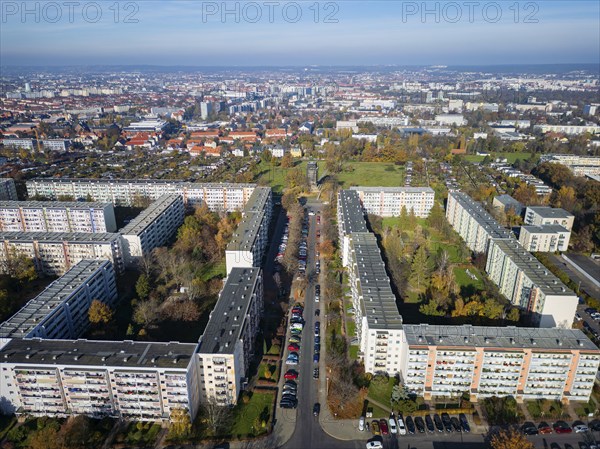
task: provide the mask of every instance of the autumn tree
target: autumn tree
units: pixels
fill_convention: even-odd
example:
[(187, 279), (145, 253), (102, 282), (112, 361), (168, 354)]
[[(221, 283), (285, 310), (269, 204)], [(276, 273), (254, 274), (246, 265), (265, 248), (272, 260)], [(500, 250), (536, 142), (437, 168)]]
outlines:
[(506, 430), (502, 430), (495, 435), (493, 435), (490, 441), (490, 449), (534, 449), (535, 447), (533, 443), (529, 441), (525, 435), (514, 429), (508, 429)]
[(143, 301), (139, 301), (134, 308), (133, 319), (135, 323), (142, 325), (146, 327), (154, 323), (158, 320), (160, 313), (158, 309), (159, 307), (159, 301), (153, 298), (148, 299), (150, 300)]
[(286, 169), (291, 168), (292, 168), (294, 164), (293, 162), (293, 158), (290, 152), (286, 152), (281, 160), (281, 167)]
[(36, 431), (29, 437), (28, 442), (28, 449), (63, 449), (63, 445), (61, 443), (59, 439), (59, 432), (55, 427), (51, 426), (47, 426), (40, 429)]
[(88, 312), (89, 322), (95, 325), (103, 324), (107, 324), (112, 321), (114, 314), (113, 310), (105, 303), (97, 299), (94, 299), (91, 304)]
[(428, 259), (426, 249), (422, 244), (417, 250), (413, 258), (411, 266), (411, 273), (409, 279), (409, 281), (412, 287), (418, 290), (424, 285), (425, 285), (429, 271), (428, 264)]
[(189, 414), (185, 409), (181, 408), (175, 408), (171, 410), (170, 421), (170, 425), (169, 432), (170, 436), (176, 439), (182, 439), (187, 437), (190, 435), (192, 427)]

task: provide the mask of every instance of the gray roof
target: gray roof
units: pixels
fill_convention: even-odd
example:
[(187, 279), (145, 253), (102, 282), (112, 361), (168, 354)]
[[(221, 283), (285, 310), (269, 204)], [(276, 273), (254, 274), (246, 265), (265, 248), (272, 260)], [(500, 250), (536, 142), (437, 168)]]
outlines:
[(535, 207), (527, 207), (527, 212), (532, 211), (543, 218), (556, 218), (556, 219), (560, 218), (564, 219), (567, 218), (574, 217), (574, 215), (561, 208), (555, 208), (544, 206), (537, 206)]
[(402, 318), (398, 311), (396, 303), (396, 298), (391, 289), (390, 284), (375, 236), (371, 233), (351, 233), (351, 246), (355, 254), (357, 276), (360, 281), (360, 285), (362, 297), (361, 308), (362, 315), (367, 317), (368, 324), (370, 329), (402, 329)]
[(236, 188), (251, 188), (256, 187), (256, 184), (248, 183), (192, 183), (187, 181), (175, 180), (153, 179), (104, 179), (82, 178), (34, 178), (26, 181), (27, 184), (34, 183), (44, 183), (61, 184), (66, 183), (101, 184), (116, 185), (139, 184), (155, 184), (178, 185), (184, 185), (189, 187), (204, 188), (223, 188), (227, 187)]
[(270, 187), (256, 187), (249, 198), (243, 210), (244, 217), (239, 224), (227, 246), (227, 250), (231, 251), (242, 250), (251, 251), (266, 213), (267, 202), (270, 197), (271, 191)]
[(166, 343), (156, 342), (110, 341), (70, 340), (51, 340), (37, 339), (13, 339), (0, 350), (0, 360), (4, 363), (8, 363), (28, 365), (55, 365), (92, 366), (96, 368), (111, 367), (117, 367), (138, 369), (145, 368), (186, 369), (195, 352), (197, 344), (173, 342)]
[(143, 210), (138, 216), (128, 223), (125, 227), (120, 230), (120, 234), (125, 235), (139, 235), (152, 224), (170, 207), (176, 202), (180, 202), (182, 211), (183, 213), (183, 200), (181, 195), (171, 194), (169, 195), (163, 195), (155, 201), (151, 203), (149, 207)]
[(568, 288), (534, 256), (528, 251), (516, 240), (500, 239), (492, 239), (492, 244), (499, 247), (502, 252), (508, 256), (511, 260), (545, 295), (575, 295), (575, 293)]
[(103, 209), (108, 206), (112, 206), (112, 203), (90, 202), (80, 202), (74, 201), (70, 202), (56, 201), (0, 201), (0, 209), (15, 209), (19, 208), (30, 209), (82, 209), (86, 210), (91, 209)]
[(30, 242), (37, 241), (62, 243), (60, 242), (81, 243), (111, 242), (120, 240), (120, 234), (116, 233), (74, 233), (52, 232), (0, 232), (0, 241), (17, 242)]
[(521, 207), (523, 207), (522, 203), (515, 199), (511, 196), (507, 194), (503, 194), (495, 197), (494, 199), (507, 206), (514, 205)]
[(570, 231), (561, 225), (549, 224), (551, 225), (524, 225), (520, 228), (527, 230), (529, 233), (542, 234), (570, 233)]
[(109, 269), (111, 265), (110, 261), (84, 259), (75, 265), (62, 276), (52, 283), (37, 296), (28, 302), (10, 318), (0, 325), (0, 338), (24, 338), (37, 327), (44, 324), (44, 320), (54, 312), (56, 308), (72, 297), (92, 277), (101, 269)]
[(433, 194), (435, 193), (433, 189), (429, 187), (404, 187), (400, 186), (394, 187), (376, 187), (358, 186), (354, 186), (349, 188), (352, 190), (367, 192), (384, 192), (403, 193), (401, 192), (410, 193), (426, 193)]
[(427, 346), (471, 348), (479, 347), (490, 348), (514, 349), (563, 350), (567, 351), (576, 350), (599, 353), (600, 351), (596, 346), (581, 330), (575, 329), (546, 328), (493, 327), (468, 325), (456, 326), (418, 324), (414, 325), (403, 325), (408, 345)]
[(457, 191), (451, 191), (448, 195), (453, 197), (462, 208), (466, 210), (469, 215), (486, 231), (490, 238), (503, 239), (514, 239), (514, 235), (508, 230), (503, 227), (497, 222), (495, 218), (490, 215), (479, 202), (474, 201), (470, 196), (463, 192)]
[(358, 192), (353, 190), (343, 190), (338, 193), (338, 202), (342, 219), (342, 225), (346, 234), (349, 234), (355, 232), (368, 232), (364, 215), (364, 212), (359, 197)]
[[(260, 268), (233, 268), (228, 277), (217, 302), (211, 313), (209, 321), (200, 340), (199, 352), (211, 354), (232, 354), (235, 348), (236, 342), (240, 340), (251, 303), (252, 294), (260, 273)], [(262, 297), (256, 299), (262, 302)]]

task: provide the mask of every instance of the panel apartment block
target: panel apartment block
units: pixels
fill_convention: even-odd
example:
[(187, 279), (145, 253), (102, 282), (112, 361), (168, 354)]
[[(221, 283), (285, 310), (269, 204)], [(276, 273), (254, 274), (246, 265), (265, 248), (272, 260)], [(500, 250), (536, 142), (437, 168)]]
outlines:
[(88, 311), (93, 300), (99, 300), (111, 306), (115, 305), (117, 298), (117, 292), (115, 274), (111, 262), (104, 260), (86, 260), (79, 262), (57, 280), (52, 283), (41, 293), (30, 301), (14, 315), (0, 325), (0, 339), (7, 338), (31, 338), (36, 337), (52, 339), (71, 339), (78, 338), (89, 327)]
[(351, 187), (350, 190), (354, 190), (358, 192), (363, 206), (367, 213), (385, 217), (400, 216), (403, 207), (406, 207), (409, 214), (412, 210), (415, 215), (419, 217), (427, 217), (434, 204), (434, 190), (429, 187)]
[(23, 201), (0, 201), (0, 231), (21, 232), (70, 232), (103, 233), (116, 231), (116, 223), (113, 205), (109, 203), (67, 202)]
[(194, 354), (197, 344), (167, 343), (156, 343), (125, 341), (118, 342), (104, 341), (70, 340), (11, 339), (0, 350), (2, 365), (0, 376), (3, 412), (41, 416), (67, 417), (76, 414), (84, 414), (94, 417), (108, 416), (139, 421), (168, 421), (173, 409), (186, 409), (194, 420), (198, 408), (196, 360)]
[(405, 337), (402, 374), (406, 386), (414, 393), (430, 400), (436, 397), (457, 397), (468, 391), (473, 402), (491, 396), (513, 396), (519, 401), (534, 399), (561, 400), (565, 402), (589, 400), (600, 361), (600, 351), (579, 329), (548, 329), (505, 327), (439, 326), (423, 325), (404, 325)]
[(226, 261), (227, 273), (229, 274), (234, 267), (260, 267), (268, 242), (268, 233), (272, 215), (272, 193), (270, 188), (266, 187), (256, 187), (254, 191), (246, 204), (243, 213), (243, 217), (226, 249)]
[(130, 265), (134, 265), (138, 259), (149, 254), (154, 249), (165, 244), (175, 233), (184, 220), (185, 210), (182, 196), (173, 194), (162, 196), (143, 211), (120, 231), (123, 238), (123, 248), (126, 264)]
[(527, 225), (561, 225), (571, 232), (574, 222), (574, 215), (561, 208), (544, 207), (527, 207), (525, 214), (524, 223)]
[(24, 232), (0, 232), (0, 271), (7, 272), (11, 259), (17, 255), (22, 255), (33, 260), (37, 272), (44, 275), (61, 275), (78, 262), (84, 259), (97, 259), (108, 260), (113, 263), (115, 269), (119, 274), (124, 268), (121, 235), (112, 233), (58, 233)]
[(221, 405), (231, 405), (236, 404), (241, 390), (245, 388), (247, 371), (254, 352), (255, 339), (259, 329), (259, 324), (263, 308), (263, 280), (260, 268), (233, 268), (229, 274), (204, 332), (199, 341), (198, 358), (199, 383), (201, 387), (200, 400)]
[(499, 287), (500, 292), (510, 300), (515, 305), (534, 314), (533, 316), (537, 324), (541, 327), (563, 327), (570, 328), (573, 322), (578, 301), (577, 295), (569, 289), (531, 254), (522, 247), (520, 243), (515, 240), (499, 239), (491, 239), (489, 248), (486, 267), (486, 271), (491, 280)]
[(363, 359), (366, 372), (372, 373), (385, 372), (393, 376), (400, 371), (402, 318), (399, 313), (396, 303), (375, 236), (370, 233), (352, 233), (350, 237), (350, 252), (348, 270), (348, 274), (355, 314), (356, 331), (360, 344), (359, 356)]
[(337, 207), (337, 217), (338, 231), (343, 267), (349, 266), (350, 247), (350, 235), (355, 232), (364, 233), (369, 232), (366, 224), (366, 220), (358, 192), (351, 190), (341, 190), (338, 192)]
[(544, 225), (540, 226), (532, 225), (527, 225), (520, 228), (519, 241), (527, 251), (536, 252), (546, 252), (567, 251), (570, 239), (571, 232), (563, 226), (559, 225)]
[(514, 239), (514, 235), (509, 231), (498, 224), (496, 220), (485, 210), (481, 204), (475, 201), (464, 193), (456, 191), (451, 191), (448, 195), (446, 210), (446, 218), (455, 231), (457, 231), (466, 244), (473, 252), (480, 253), (487, 253), (490, 238), (501, 239)]
[(0, 201), (14, 201), (18, 200), (16, 188), (13, 178), (0, 178)]
[(77, 200), (91, 197), (96, 201), (113, 203), (114, 205), (131, 206), (139, 204), (141, 200), (148, 199), (154, 201), (167, 194), (174, 194), (181, 195), (187, 207), (206, 205), (213, 211), (229, 211), (242, 210), (256, 186), (255, 184), (219, 183), (192, 183), (183, 181), (155, 180), (110, 180), (67, 178), (35, 178), (26, 182), (28, 195), (32, 197), (38, 195), (51, 199), (55, 199), (63, 195), (72, 197)]

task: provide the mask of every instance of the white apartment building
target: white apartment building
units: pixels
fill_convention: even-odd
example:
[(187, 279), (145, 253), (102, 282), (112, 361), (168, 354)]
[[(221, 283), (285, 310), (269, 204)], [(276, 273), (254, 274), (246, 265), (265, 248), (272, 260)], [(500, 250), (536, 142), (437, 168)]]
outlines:
[(541, 162), (548, 162), (561, 164), (567, 166), (576, 176), (596, 175), (600, 175), (600, 157), (596, 156), (583, 156), (567, 154), (551, 154), (541, 156)]
[(551, 125), (542, 124), (538, 125), (534, 125), (534, 131), (539, 131), (542, 133), (554, 132), (555, 133), (561, 133), (571, 135), (577, 135), (584, 134), (588, 133), (593, 135), (600, 134), (600, 126), (596, 125), (586, 125), (582, 126), (570, 125)]
[(226, 264), (228, 275), (234, 267), (260, 267), (268, 242), (268, 234), (272, 213), (272, 193), (270, 188), (266, 187), (256, 187), (254, 191), (245, 206), (242, 220), (235, 231), (226, 249)]
[(205, 205), (211, 210), (229, 212), (242, 209), (255, 188), (256, 184), (216, 183), (192, 183), (183, 181), (155, 180), (115, 180), (52, 178), (35, 178), (26, 182), (28, 195), (32, 197), (38, 195), (54, 200), (60, 196), (70, 196), (77, 200), (91, 198), (96, 201), (113, 203), (115, 205), (132, 206), (137, 204), (145, 198), (154, 201), (166, 194), (175, 194), (183, 196), (183, 200), (188, 208)]
[(528, 206), (525, 213), (524, 223), (527, 225), (534, 225), (538, 226), (547, 225), (558, 225), (562, 226), (571, 232), (574, 222), (574, 215), (560, 208), (555, 208), (543, 206), (536, 207)]
[(514, 238), (512, 233), (498, 224), (496, 220), (485, 210), (481, 204), (475, 201), (463, 192), (455, 191), (449, 191), (446, 209), (446, 218), (455, 231), (457, 231), (468, 247), (475, 253), (487, 253), (490, 238), (501, 239), (509, 239)]
[(527, 251), (534, 252), (546, 252), (567, 251), (570, 238), (571, 232), (561, 225), (544, 225), (540, 226), (534, 225), (529, 225), (520, 227), (519, 241)]
[(348, 269), (349, 284), (351, 288), (352, 299), (355, 312), (354, 318), (360, 346), (359, 357), (363, 360), (366, 372), (373, 373), (383, 372), (393, 375), (400, 372), (401, 367), (402, 318), (399, 313), (396, 304), (396, 298), (391, 289), (390, 284), (375, 236), (370, 232), (360, 233), (356, 232), (350, 235), (350, 253)]
[(451, 125), (462, 126), (467, 124), (467, 121), (462, 114), (440, 114), (435, 116), (435, 120), (438, 124), (443, 125)]
[(491, 280), (498, 286), (500, 291), (512, 304), (533, 314), (533, 318), (539, 327), (553, 327), (570, 328), (573, 322), (578, 302), (578, 296), (568, 288), (517, 241), (513, 239), (491, 239), (488, 252), (486, 271)]
[(254, 354), (254, 345), (263, 309), (263, 282), (261, 268), (237, 268), (232, 269), (227, 278), (216, 305), (211, 313), (209, 321), (199, 341), (198, 354), (198, 371), (200, 390), (200, 401), (213, 403), (224, 406), (236, 404), (241, 390), (245, 388), (247, 381), (246, 377), (250, 362)]
[(468, 391), (473, 402), (491, 396), (513, 396), (519, 401), (534, 399), (551, 399), (565, 402), (589, 400), (600, 362), (600, 350), (578, 329), (545, 329), (506, 327), (438, 326), (422, 324), (404, 326), (402, 375), (405, 385), (414, 393), (430, 400), (436, 397), (458, 397)]
[(165, 244), (175, 233), (184, 220), (185, 210), (182, 196), (174, 194), (162, 196), (143, 211), (139, 215), (123, 228), (119, 231), (122, 237), (125, 262), (128, 265), (135, 265), (138, 259), (147, 255), (154, 249)]
[(0, 325), (0, 339), (9, 338), (25, 338), (70, 339), (77, 338), (89, 327), (88, 311), (93, 300), (99, 300), (111, 306), (115, 305), (117, 298), (117, 293), (115, 273), (111, 263), (106, 260), (92, 260), (84, 259), (75, 265), (61, 277), (52, 283), (41, 293), (31, 300), (14, 315)]
[(70, 232), (103, 233), (116, 231), (116, 223), (113, 205), (109, 203), (65, 202), (30, 201), (0, 201), (0, 231), (21, 232)]
[(408, 213), (412, 212), (419, 217), (427, 217), (434, 203), (434, 191), (429, 187), (351, 187), (350, 190), (354, 190), (358, 192), (362, 204), (367, 213), (385, 217), (400, 216), (403, 207), (406, 207)]
[(98, 259), (109, 260), (113, 265), (117, 273), (123, 272), (124, 266), (121, 235), (113, 233), (58, 233), (36, 232), (0, 232), (0, 272), (6, 272), (12, 258), (16, 255), (23, 255), (33, 260), (36, 270), (42, 275), (61, 275), (74, 265), (84, 259)]
[(0, 178), (0, 201), (14, 201), (18, 200), (16, 188), (13, 178)]
[(34, 139), (18, 138), (3, 138), (2, 142), (4, 146), (9, 148), (18, 149), (32, 150), (37, 149), (36, 142)]
[(39, 141), (44, 150), (55, 151), (59, 151), (63, 152), (67, 151), (70, 145), (70, 140), (58, 139), (47, 139)]
[(341, 190), (338, 192), (337, 209), (337, 217), (338, 231), (342, 261), (343, 266), (346, 267), (350, 264), (350, 235), (355, 232), (364, 233), (368, 232), (363, 208), (360, 202), (358, 192), (351, 190)]
[(199, 404), (195, 350), (198, 345), (173, 342), (159, 343), (124, 341), (117, 342), (107, 341), (30, 339), (9, 339), (0, 350), (2, 362), (0, 378), (3, 412), (41, 416), (67, 417), (78, 414), (85, 414), (94, 417), (106, 416), (138, 421), (168, 421), (174, 409), (186, 409), (194, 420)]

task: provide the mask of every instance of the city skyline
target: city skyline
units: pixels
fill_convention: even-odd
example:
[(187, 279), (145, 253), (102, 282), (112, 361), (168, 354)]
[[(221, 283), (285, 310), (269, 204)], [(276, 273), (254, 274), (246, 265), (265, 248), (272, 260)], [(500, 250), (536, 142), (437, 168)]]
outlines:
[(17, 65), (136, 64), (201, 66), (322, 65), (407, 65), (436, 64), (453, 65), (490, 64), (597, 63), (600, 52), (600, 25), (597, 19), (600, 9), (599, 3), (587, 1), (514, 2), (393, 2), (280, 2), (276, 5), (258, 2), (158, 2), (141, 1), (109, 4), (88, 2), (72, 7), (52, 2), (3, 2), (0, 53), (4, 66)]

